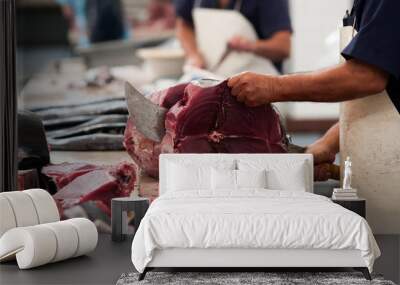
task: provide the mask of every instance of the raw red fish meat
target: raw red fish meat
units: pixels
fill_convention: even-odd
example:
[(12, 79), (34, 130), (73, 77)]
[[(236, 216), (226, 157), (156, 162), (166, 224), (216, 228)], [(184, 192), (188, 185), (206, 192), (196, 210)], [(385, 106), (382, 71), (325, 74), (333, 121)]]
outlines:
[(111, 199), (115, 197), (124, 197), (129, 196), (134, 189), (136, 180), (137, 168), (135, 164), (124, 162), (114, 166), (103, 166), (81, 163), (64, 163), (57, 165), (50, 165), (43, 168), (42, 173), (53, 179), (57, 187), (57, 192), (53, 197), (62, 204), (65, 209), (75, 205), (89, 201), (95, 201), (101, 204), (103, 210), (109, 215), (111, 211)]
[(230, 93), (230, 89), (227, 85), (227, 80), (220, 83), (208, 86), (202, 86), (196, 83), (192, 83), (185, 85), (179, 85), (154, 94), (151, 98), (152, 101), (168, 109), (165, 122), (166, 134), (160, 143), (155, 142), (146, 138), (135, 128), (134, 121), (130, 118), (125, 133), (125, 146), (128, 152), (141, 168), (152, 177), (158, 177), (158, 157), (160, 153), (287, 153), (287, 141), (285, 132), (281, 125), (279, 115), (270, 104), (257, 107), (249, 107), (239, 102)]
[(57, 189), (61, 189), (76, 178), (89, 172), (94, 170), (101, 169), (101, 166), (94, 165), (85, 163), (60, 163), (62, 164), (49, 165), (42, 168), (42, 173), (49, 177), (56, 183)]
[[(165, 142), (159, 143), (146, 138), (138, 131), (132, 119), (130, 118), (127, 123), (125, 134), (124, 145), (130, 155), (137, 164), (143, 170), (149, 175), (153, 177), (158, 177), (158, 157), (161, 153), (172, 152), (173, 146)], [(169, 109), (182, 99), (184, 94), (184, 91), (188, 84), (182, 84), (171, 88), (154, 93), (150, 98), (151, 101), (165, 108)]]

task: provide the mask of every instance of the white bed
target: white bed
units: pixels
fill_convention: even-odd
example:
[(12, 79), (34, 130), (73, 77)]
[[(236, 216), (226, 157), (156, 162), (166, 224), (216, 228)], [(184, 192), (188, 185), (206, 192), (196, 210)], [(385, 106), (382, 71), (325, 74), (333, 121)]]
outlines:
[[(362, 217), (335, 204), (325, 197), (313, 194), (313, 161), (311, 155), (250, 154), (169, 154), (160, 156), (160, 197), (153, 202), (137, 231), (132, 244), (132, 261), (137, 270), (142, 273), (140, 279), (144, 278), (145, 273), (151, 268), (194, 267), (235, 267), (239, 268), (270, 267), (352, 267), (361, 269), (368, 279), (375, 259), (381, 254), (367, 223)], [(257, 177), (262, 174), (265, 169), (266, 186), (254, 188), (240, 187), (237, 185), (258, 185)], [(235, 174), (235, 185), (231, 187), (220, 179), (226, 172)], [(190, 169), (198, 169), (192, 178)], [(213, 168), (211, 177), (208, 172), (209, 167)], [(204, 182), (211, 178), (211, 185)]]

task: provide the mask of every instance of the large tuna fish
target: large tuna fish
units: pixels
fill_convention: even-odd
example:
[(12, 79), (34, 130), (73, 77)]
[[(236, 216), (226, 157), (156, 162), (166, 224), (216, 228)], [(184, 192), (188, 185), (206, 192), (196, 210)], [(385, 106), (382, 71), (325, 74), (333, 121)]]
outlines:
[(166, 115), (165, 123), (166, 133), (161, 142), (159, 143), (146, 138), (136, 129), (134, 120), (130, 118), (126, 127), (124, 144), (128, 152), (138, 165), (149, 175), (154, 177), (158, 177), (158, 156), (162, 153), (287, 153), (286, 135), (280, 123), (279, 115), (270, 104), (257, 107), (249, 107), (237, 101), (230, 93), (230, 89), (227, 85), (227, 80), (217, 84), (193, 83), (179, 85), (153, 94), (150, 98), (153, 102), (169, 110)]

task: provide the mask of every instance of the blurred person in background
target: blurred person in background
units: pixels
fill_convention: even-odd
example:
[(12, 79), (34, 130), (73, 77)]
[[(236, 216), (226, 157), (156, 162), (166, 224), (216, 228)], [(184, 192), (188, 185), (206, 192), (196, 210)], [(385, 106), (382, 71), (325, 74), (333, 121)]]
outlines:
[(128, 36), (125, 28), (125, 19), (122, 5), (120, 0), (87, 0), (87, 8), (89, 28), (89, 37), (91, 42), (93, 43), (124, 39)]
[(147, 6), (147, 10), (148, 16), (145, 21), (137, 21), (134, 23), (135, 31), (152, 32), (170, 30), (174, 30), (175, 26), (176, 19), (175, 10), (171, 0), (151, 0)]
[(129, 29), (126, 29), (124, 17), (123, 8), (119, 0), (56, 0), (62, 7), (63, 13), (69, 23), (72, 41), (83, 47), (87, 46), (91, 43), (95, 43), (115, 40), (126, 39), (129, 35)]
[(86, 0), (56, 0), (61, 5), (63, 14), (68, 22), (69, 26), (69, 37), (71, 42), (75, 43), (79, 46), (83, 46), (84, 47), (89, 45), (89, 41), (87, 29), (86, 4)]
[(173, 29), (175, 26), (175, 20), (176, 20), (174, 8), (171, 0), (152, 0), (149, 5), (148, 7), (149, 13), (149, 17), (148, 21), (150, 24), (151, 22), (153, 26), (160, 26), (160, 28), (167, 29)]
[[(241, 13), (253, 26), (258, 36), (259, 40), (253, 41), (248, 39), (243, 35), (238, 35), (231, 38), (228, 44), (229, 48), (233, 50), (253, 53), (264, 58), (271, 60), (274, 64), (278, 71), (282, 72), (282, 61), (290, 56), (291, 44), (291, 36), (292, 30), (288, 4), (287, 0), (217, 0), (174, 0), (177, 17), (177, 35), (186, 54), (188, 62), (190, 65), (200, 68), (206, 68), (206, 63), (204, 57), (199, 50), (196, 41), (195, 27), (192, 13), (197, 8), (205, 8), (231, 10), (235, 10)], [(225, 25), (222, 20), (221, 25)]]

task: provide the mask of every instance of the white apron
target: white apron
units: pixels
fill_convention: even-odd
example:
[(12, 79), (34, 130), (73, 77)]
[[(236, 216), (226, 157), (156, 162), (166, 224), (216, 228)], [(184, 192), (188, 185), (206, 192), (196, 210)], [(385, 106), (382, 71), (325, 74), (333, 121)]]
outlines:
[[(341, 103), (340, 118), (340, 139), (341, 161), (344, 162), (347, 156), (351, 156), (353, 170), (352, 187), (358, 189), (360, 196), (367, 199), (367, 219), (372, 229), (375, 234), (400, 234), (400, 226), (400, 186), (400, 114), (395, 108), (386, 91), (380, 94)], [(341, 29), (341, 51), (348, 45), (356, 33), (353, 27), (349, 26)]]
[[(197, 43), (199, 50), (205, 58), (206, 64), (209, 67), (217, 66), (221, 58), (226, 51), (229, 40), (233, 37), (239, 35), (254, 41), (259, 39), (254, 28), (250, 22), (239, 12), (242, 1), (236, 1), (236, 10), (231, 10), (200, 8), (201, 0), (197, 0), (193, 12), (193, 16)], [(247, 52), (242, 52), (232, 51), (216, 70), (212, 71), (217, 74), (224, 77), (228, 77), (245, 71), (249, 71), (273, 75), (277, 75), (278, 71), (270, 60)]]

